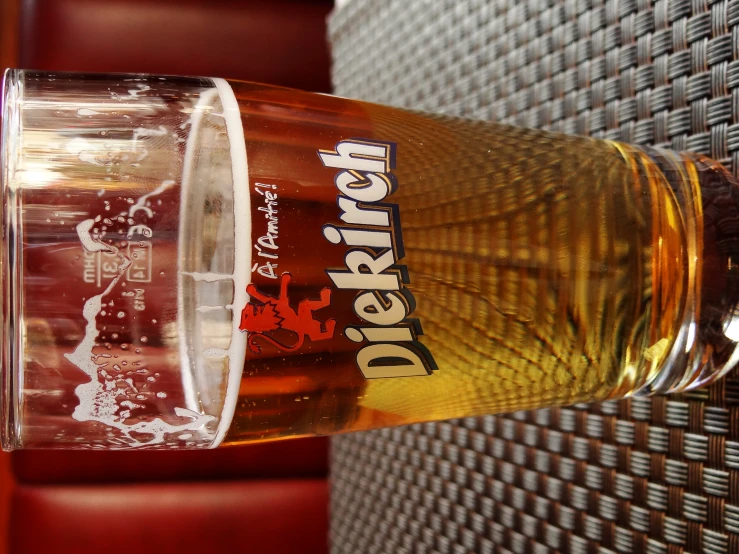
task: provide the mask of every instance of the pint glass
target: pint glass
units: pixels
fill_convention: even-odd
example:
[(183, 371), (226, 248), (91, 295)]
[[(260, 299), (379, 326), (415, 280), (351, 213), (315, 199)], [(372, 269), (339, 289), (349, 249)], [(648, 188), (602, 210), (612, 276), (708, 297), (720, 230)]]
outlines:
[(223, 79), (127, 75), (58, 74), (12, 70), (4, 75), (2, 143), (3, 239), (2, 250), (3, 448), (206, 448), (235, 443), (344, 432), (426, 421), (687, 389), (707, 383), (735, 365), (739, 335), (739, 190), (733, 177), (720, 164), (699, 156), (396, 109), (351, 100)]

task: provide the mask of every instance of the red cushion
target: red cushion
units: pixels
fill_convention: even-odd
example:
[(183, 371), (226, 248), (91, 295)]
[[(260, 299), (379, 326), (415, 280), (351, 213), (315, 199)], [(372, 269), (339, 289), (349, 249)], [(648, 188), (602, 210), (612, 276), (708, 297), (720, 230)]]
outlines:
[(69, 451), (36, 450), (18, 451), (12, 453), (13, 470), (18, 481), (22, 483), (150, 482), (155, 481), (230, 479), (277, 477), (325, 477), (328, 472), (328, 438), (307, 438), (265, 443), (201, 451), (162, 452), (158, 451)]
[(19, 66), (37, 69), (109, 72), (138, 72), (225, 77), (262, 82), (326, 92), (330, 91), (329, 62), (325, 20), (333, 4), (332, 0), (271, 0), (267, 2), (248, 0), (36, 0), (23, 2)]
[(248, 482), (231, 482), (165, 485), (16, 487), (11, 510), (9, 551), (15, 554), (78, 554), (82, 552), (153, 554), (209, 553), (272, 554), (320, 554), (328, 552), (328, 484), (322, 479)]

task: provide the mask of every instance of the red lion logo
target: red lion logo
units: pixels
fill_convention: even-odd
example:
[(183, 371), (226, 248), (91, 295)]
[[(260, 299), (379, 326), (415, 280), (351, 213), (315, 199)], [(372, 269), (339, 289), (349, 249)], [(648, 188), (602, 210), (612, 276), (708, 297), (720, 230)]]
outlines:
[[(257, 354), (261, 352), (261, 348), (255, 341), (260, 340), (280, 350), (287, 351), (294, 351), (301, 347), (306, 337), (310, 338), (313, 342), (333, 338), (336, 320), (332, 319), (323, 322), (314, 318), (313, 311), (329, 306), (331, 295), (331, 289), (327, 287), (320, 291), (320, 300), (303, 299), (299, 302), (297, 313), (291, 306), (287, 291), (291, 278), (289, 273), (281, 274), (279, 298), (260, 293), (252, 283), (247, 286), (247, 291), (251, 298), (258, 300), (261, 304), (257, 305), (250, 301), (243, 309), (239, 329), (250, 333), (248, 340), (248, 346), (251, 352)], [(297, 335), (297, 341), (291, 347), (279, 342), (267, 334), (280, 329), (291, 331)]]

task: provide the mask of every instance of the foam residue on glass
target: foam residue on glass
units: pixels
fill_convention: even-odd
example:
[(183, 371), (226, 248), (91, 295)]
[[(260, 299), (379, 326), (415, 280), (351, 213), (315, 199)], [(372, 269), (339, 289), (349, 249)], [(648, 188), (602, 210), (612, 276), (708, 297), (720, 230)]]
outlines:
[[(94, 76), (83, 80), (72, 75), (18, 72), (14, 75), (21, 121), (17, 161), (13, 165), (6, 188), (20, 194), (18, 228), (24, 232), (22, 267), (15, 281), (23, 312), (20, 316), (24, 337), (12, 388), (19, 424), (4, 437), (5, 447), (43, 447), (65, 445), (76, 448), (206, 448), (217, 444), (231, 418), (243, 362), (245, 338), (239, 333), (232, 306), (243, 304), (248, 270), (236, 279), (235, 243), (248, 240), (248, 203), (240, 208), (246, 230), (234, 231), (235, 182), (246, 191), (246, 157), (240, 120), (238, 144), (232, 145), (238, 110), (224, 109), (217, 84), (211, 79), (144, 76)], [(231, 154), (240, 146), (238, 169), (232, 169)]]
[[(83, 221), (77, 225), (77, 232), (84, 249), (89, 252), (103, 251), (112, 253), (119, 258), (118, 273), (109, 283), (103, 292), (88, 299), (84, 304), (83, 315), (87, 323), (84, 338), (73, 352), (64, 356), (87, 375), (91, 381), (76, 387), (75, 393), (80, 402), (73, 412), (73, 418), (78, 421), (95, 421), (120, 430), (129, 441), (126, 446), (133, 447), (163, 443), (167, 434), (176, 432), (200, 430), (215, 417), (180, 407), (174, 407), (175, 414), (185, 421), (181, 424), (170, 424), (159, 418), (130, 424), (125, 421), (131, 416), (131, 410), (144, 407), (126, 400), (126, 388), (130, 388), (137, 392), (133, 383), (126, 383), (128, 377), (124, 374), (113, 375), (104, 370), (112, 362), (110, 354), (96, 354), (92, 351), (98, 344), (97, 340), (100, 334), (96, 320), (103, 308), (103, 299), (109, 295), (131, 265), (131, 260), (116, 247), (100, 240), (99, 233), (92, 235), (90, 229), (103, 218), (97, 217)], [(167, 180), (153, 192), (142, 196), (132, 207), (128, 215), (132, 216), (137, 208), (152, 211), (144, 204), (147, 199), (173, 185), (175, 181)], [(127, 236), (131, 237), (133, 233), (130, 227)], [(128, 387), (120, 387), (121, 382)], [(167, 394), (160, 391), (157, 395)]]
[[(215, 108), (209, 111), (196, 108), (190, 120), (191, 133), (186, 149), (182, 181), (183, 197), (188, 199), (181, 204), (180, 218), (182, 222), (204, 202), (208, 187), (202, 184), (217, 179), (232, 182), (232, 201), (224, 210), (229, 215), (217, 221), (218, 235), (225, 235), (232, 239), (232, 252), (222, 244), (215, 249), (211, 270), (229, 266), (232, 272), (212, 271), (187, 271), (188, 256), (180, 256), (178, 290), (194, 292), (189, 306), (182, 293), (178, 298), (178, 327), (184, 340), (180, 343), (182, 360), (189, 358), (193, 370), (185, 379), (192, 377), (194, 382), (185, 384), (184, 391), (197, 391), (201, 398), (206, 397), (216, 388), (209, 382), (210, 368), (213, 364), (226, 364), (228, 368), (228, 379), (222, 414), (211, 447), (217, 447), (226, 435), (236, 408), (246, 349), (246, 335), (239, 330), (240, 313), (233, 306), (244, 306), (248, 301), (246, 290), (250, 278), (251, 220), (248, 190), (248, 171), (246, 149), (239, 107), (231, 86), (224, 79), (214, 79), (215, 89), (212, 103), (203, 95), (202, 99)], [(228, 149), (229, 164), (210, 163), (211, 168), (228, 169), (228, 175), (218, 175), (211, 169), (208, 175), (203, 175), (203, 165), (194, 163), (197, 148), (203, 144), (215, 142), (214, 127)], [(205, 246), (192, 241), (192, 230), (182, 226), (179, 241), (181, 252), (188, 251), (188, 245), (201, 251)], [(218, 283), (229, 282), (232, 296), (227, 302)], [(220, 340), (214, 340), (213, 329), (229, 327), (220, 334)], [(204, 283), (214, 283), (217, 287), (204, 287)], [(221, 259), (225, 252), (229, 262)], [(193, 398), (187, 398), (192, 405), (196, 402)]]

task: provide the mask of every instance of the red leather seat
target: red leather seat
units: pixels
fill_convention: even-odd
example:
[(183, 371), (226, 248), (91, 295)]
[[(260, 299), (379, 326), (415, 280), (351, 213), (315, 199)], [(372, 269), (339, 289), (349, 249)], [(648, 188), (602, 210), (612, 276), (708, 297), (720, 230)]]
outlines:
[(11, 498), (8, 546), (12, 554), (33, 554), (47, 552), (78, 554), (90, 552), (161, 554), (188, 552), (217, 553), (234, 551), (259, 554), (327, 553), (328, 522), (327, 439), (317, 438), (260, 444), (209, 451), (159, 452), (17, 451), (12, 454), (13, 472), (17, 481)]
[(52, 552), (56, 554), (78, 554), (87, 552), (180, 554), (184, 552), (211, 553), (327, 553), (327, 488), (325, 479), (283, 479), (252, 481), (231, 481), (212, 483), (191, 483), (185, 486), (159, 483), (153, 484), (17, 487), (11, 505), (10, 551), (14, 554), (34, 554)]
[(333, 4), (330, 0), (22, 0), (19, 67), (38, 69), (108, 72), (135, 72), (209, 76), (249, 80), (323, 92), (330, 91), (329, 53), (327, 48), (325, 20)]
[[(29, 451), (12, 453), (12, 474), (7, 470), (7, 456), (0, 456), (0, 508), (0, 518), (11, 507), (7, 538), (0, 536), (0, 554), (123, 552), (141, 554), (232, 552), (267, 554), (320, 554), (328, 551), (328, 440), (303, 439), (199, 452), (75, 452)], [(271, 83), (318, 91), (330, 91), (325, 19), (333, 3), (329, 0), (20, 0), (19, 57), (15, 66), (39, 69), (113, 72), (139, 72), (217, 76)], [(16, 480), (9, 494), (10, 478)]]

